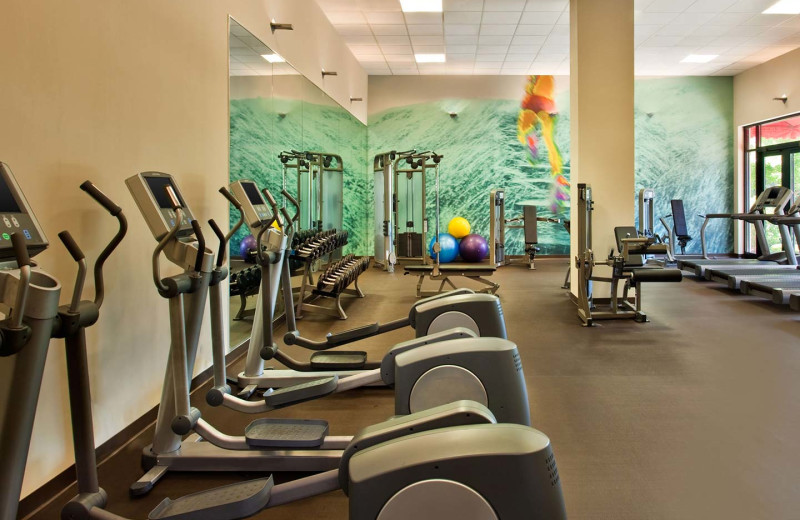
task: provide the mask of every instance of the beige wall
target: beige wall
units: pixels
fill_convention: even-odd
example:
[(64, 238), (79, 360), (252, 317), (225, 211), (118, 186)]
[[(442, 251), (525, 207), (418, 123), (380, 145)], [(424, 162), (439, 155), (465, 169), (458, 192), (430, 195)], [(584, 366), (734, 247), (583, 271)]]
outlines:
[[(578, 254), (578, 196), (577, 187), (579, 183), (591, 184), (593, 198), (596, 202), (592, 216), (592, 228), (591, 244), (597, 260), (603, 260), (606, 252), (616, 247), (613, 229), (621, 222), (629, 222), (634, 211), (634, 139), (634, 71), (633, 0), (607, 0), (601, 3), (594, 0), (570, 0), (570, 66), (571, 74), (570, 107), (571, 113), (570, 170), (571, 194), (570, 216), (572, 221), (571, 246), (572, 257)], [(572, 269), (572, 292), (576, 295), (579, 286), (576, 269)], [(608, 293), (605, 284), (595, 284), (595, 294), (601, 297)]]
[[(734, 77), (734, 120), (735, 164), (734, 173), (736, 177), (734, 184), (736, 207), (739, 211), (745, 210), (744, 194), (742, 189), (744, 176), (742, 160), (743, 141), (741, 126), (793, 113), (800, 112), (800, 48), (792, 51), (746, 71)], [(742, 252), (742, 224), (736, 227), (735, 248), (736, 252)], [(785, 94), (789, 97), (786, 104), (772, 99)]]
[[(158, 403), (168, 348), (167, 302), (157, 296), (150, 278), (150, 254), (155, 244), (124, 185), (124, 178), (146, 169), (175, 173), (198, 218), (228, 222), (228, 205), (215, 191), (228, 181), (228, 117), (227, 26), (229, 13), (344, 106), (350, 108), (349, 96), (367, 97), (367, 77), (313, 0), (197, 0), (190, 2), (81, 0), (59, 2), (34, 0), (0, 3), (0, 17), (4, 22), (0, 37), (0, 115), (0, 160), (10, 164), (51, 241), (51, 248), (36, 259), (65, 284), (64, 301), (72, 288), (75, 266), (55, 235), (67, 227), (92, 259), (115, 230), (115, 220), (99, 209), (77, 186), (89, 178), (123, 207), (130, 221), (130, 233), (108, 264), (106, 301), (99, 324), (89, 331), (89, 357), (94, 396), (97, 442), (102, 443)], [(51, 342), (23, 493), (27, 494), (73, 463), (62, 340)], [(269, 19), (295, 24), (295, 31), (270, 33)], [(203, 339), (197, 369), (210, 365), (209, 341)], [(354, 114), (364, 122), (367, 102), (352, 105)], [(320, 69), (338, 70), (339, 75), (322, 80)]]

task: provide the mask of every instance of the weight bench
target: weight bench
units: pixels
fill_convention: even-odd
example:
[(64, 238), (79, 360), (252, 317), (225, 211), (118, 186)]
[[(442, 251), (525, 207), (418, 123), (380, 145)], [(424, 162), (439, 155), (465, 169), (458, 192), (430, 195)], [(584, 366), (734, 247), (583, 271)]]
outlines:
[[(434, 275), (434, 265), (425, 264), (404, 266), (405, 275), (411, 274), (419, 277), (415, 293), (418, 298), (440, 294), (445, 290), (445, 284), (454, 289), (459, 289), (450, 278), (455, 277), (465, 277), (487, 286), (475, 292), (495, 294), (501, 285), (486, 279), (493, 275), (496, 270), (496, 266), (482, 263), (480, 264), (449, 264), (439, 265), (439, 273)], [(426, 276), (432, 280), (441, 282), (437, 290), (422, 290), (422, 285)]]

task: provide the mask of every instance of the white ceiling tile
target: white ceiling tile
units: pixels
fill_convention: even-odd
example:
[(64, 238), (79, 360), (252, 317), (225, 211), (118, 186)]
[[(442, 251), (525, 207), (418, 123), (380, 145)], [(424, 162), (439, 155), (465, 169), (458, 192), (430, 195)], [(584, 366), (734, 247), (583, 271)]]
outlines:
[(705, 25), (696, 29), (691, 35), (706, 36), (720, 36), (726, 34), (730, 26), (714, 25)]
[(534, 11), (527, 11), (522, 14), (519, 22), (520, 24), (529, 25), (552, 25), (556, 24), (560, 16), (560, 12)]
[(634, 25), (634, 32), (635, 36), (644, 36), (648, 37), (655, 34), (661, 27), (657, 25)]
[(664, 25), (673, 21), (678, 15), (678, 13), (645, 12), (634, 12), (634, 23), (637, 25)]
[(570, 19), (570, 13), (565, 11), (560, 15), (558, 20), (556, 21), (557, 25), (568, 26), (569, 26), (571, 22)]
[(508, 53), (515, 54), (526, 54), (530, 53), (532, 55), (539, 51), (539, 47), (534, 45), (515, 45), (513, 44), (509, 46)]
[(340, 25), (363, 24), (367, 22), (361, 11), (341, 11), (339, 12), (328, 12), (327, 15), (330, 22), (335, 25)]
[(368, 35), (373, 35), (369, 25), (365, 24), (351, 24), (349, 25), (340, 25), (336, 26), (336, 30), (343, 36)]
[(709, 25), (729, 25), (738, 25), (742, 23), (753, 16), (749, 13), (743, 13), (725, 12), (717, 15), (709, 21)]
[(365, 64), (385, 64), (386, 60), (382, 54), (366, 54), (364, 55), (356, 55), (359, 62)]
[(736, 3), (736, 0), (699, 0), (686, 9), (687, 12), (717, 13), (723, 12), (724, 11)]
[(711, 43), (709, 47), (723, 48), (728, 49), (742, 43), (742, 39), (736, 36), (722, 36), (714, 39)]
[(671, 24), (679, 25), (698, 26), (708, 23), (715, 15), (715, 13), (687, 12), (679, 13), (678, 16), (672, 20)]
[(797, 16), (794, 16), (788, 20), (780, 24), (780, 27), (791, 27), (800, 29), (800, 15), (795, 15)]
[(516, 26), (514, 25), (480, 25), (480, 36), (489, 35), (505, 35), (510, 36), (514, 34)]
[(763, 26), (768, 27), (778, 25), (788, 21), (795, 17), (794, 15), (768, 14), (756, 14), (742, 23), (742, 25), (753, 26)]
[(771, 29), (767, 27), (757, 26), (743, 26), (741, 25), (728, 28), (730, 29), (724, 35), (735, 36), (742, 40), (747, 39), (771, 32)]
[(486, 55), (489, 54), (501, 54), (505, 55), (508, 49), (508, 45), (479, 45), (477, 50), (478, 54)]
[(682, 36), (660, 36), (656, 35), (649, 38), (643, 43), (643, 46), (650, 47), (662, 47), (673, 46), (682, 40)]
[(483, 0), (443, 0), (443, 11), (483, 11)]
[(480, 68), (484, 69), (491, 68), (498, 68), (502, 67), (502, 60), (498, 61), (493, 61), (477, 62), (476, 60), (475, 67), (476, 69)]
[(453, 12), (444, 12), (444, 24), (480, 24), (481, 22), (482, 12), (453, 11)]
[(446, 45), (446, 51), (448, 55), (455, 54), (472, 54), (476, 53), (477, 49), (477, 45)]
[(365, 45), (372, 44), (376, 44), (375, 39), (371, 34), (367, 36), (344, 36), (344, 39), (347, 44)]
[(391, 65), (397, 64), (410, 63), (415, 63), (414, 55), (393, 55), (391, 56), (386, 56), (385, 61)]
[(487, 35), (481, 35), (479, 38), (479, 45), (503, 45), (507, 46), (511, 44), (513, 36)]
[(423, 36), (411, 35), (411, 41), (412, 45), (416, 46), (421, 45), (444, 45), (444, 40), (443, 36), (439, 35), (432, 36), (424, 35)]
[(659, 36), (684, 36), (688, 35), (694, 31), (697, 27), (682, 25), (668, 24), (658, 30), (656, 34)]
[(518, 25), (514, 34), (517, 35), (537, 35), (544, 36), (549, 35), (553, 27), (552, 25)]
[(407, 31), (405, 24), (401, 25), (396, 24), (392, 25), (385, 25), (375, 24), (370, 26), (373, 33), (377, 36), (391, 36), (406, 35)]
[(441, 24), (437, 25), (426, 25), (408, 24), (408, 31), (410, 35), (443, 35), (443, 27)]
[(521, 16), (521, 12), (484, 12), (481, 22), (483, 24), (511, 24), (515, 25), (518, 23)]
[(362, 10), (377, 11), (393, 11), (397, 12), (401, 11), (400, 3), (396, 0), (369, 0), (365, 1), (363, 0), (358, 3), (362, 6)]
[(377, 42), (381, 45), (410, 45), (410, 41), (408, 36), (376, 36)]
[(533, 61), (536, 62), (559, 63), (564, 60), (568, 58), (569, 54), (546, 54), (540, 52)]
[(484, 0), (484, 12), (491, 11), (521, 11), (525, 8), (526, 0)]
[(381, 54), (379, 46), (375, 45), (348, 45), (349, 49), (356, 55), (361, 54)]
[(776, 0), (739, 0), (726, 10), (728, 12), (756, 13), (760, 13), (778, 1)]
[(526, 69), (530, 67), (532, 60), (517, 61), (513, 61), (506, 59), (503, 64), (503, 68), (522, 68)]
[(568, 26), (557, 25), (551, 30), (550, 36), (560, 36), (568, 39), (570, 35), (570, 30)]
[(474, 72), (475, 75), (499, 75), (501, 70), (500, 67), (488, 68), (481, 68), (475, 67)]
[(505, 60), (507, 62), (527, 62), (529, 63), (535, 58), (536, 52), (524, 54), (517, 54), (507, 53)]
[(377, 24), (390, 25), (405, 24), (405, 20), (402, 12), (366, 12), (366, 18), (370, 24)]
[(540, 46), (545, 43), (546, 37), (542, 36), (514, 36), (511, 44), (515, 45), (519, 45)]
[(525, 11), (554, 12), (561, 12), (568, 7), (569, 2), (566, 0), (528, 0), (525, 7)]
[(485, 55), (478, 54), (475, 58), (475, 63), (483, 63), (490, 62), (497, 63), (501, 64), (505, 58), (505, 54), (483, 54)]
[(530, 74), (556, 74), (558, 71), (561, 63), (533, 63), (530, 68), (529, 71)]
[(710, 44), (715, 38), (715, 36), (707, 36), (689, 35), (680, 40), (679, 45), (684, 46), (705, 46)]
[(445, 34), (460, 35), (475, 35), (479, 34), (480, 27), (479, 25), (451, 24), (445, 24)]
[(443, 18), (442, 13), (436, 12), (431, 13), (429, 12), (408, 12), (404, 13), (406, 24), (443, 24)]
[(696, 1), (694, 0), (655, 0), (650, 2), (644, 10), (645, 12), (670, 13), (679, 13), (683, 11)]
[(569, 44), (559, 45), (553, 45), (546, 42), (541, 48), (540, 52), (544, 53), (563, 54), (569, 54)]
[(545, 41), (545, 45), (562, 46), (568, 46), (570, 42), (569, 36), (558, 35), (550, 34)]
[(452, 54), (448, 51), (447, 57), (448, 63), (474, 63), (475, 59), (475, 55), (472, 53), (464, 54), (454, 53)]
[(384, 55), (388, 56), (393, 55), (409, 55), (413, 54), (413, 48), (409, 45), (380, 45), (381, 49)]
[(414, 45), (413, 48), (415, 53), (430, 54), (441, 54), (445, 53), (445, 45)]
[(464, 45), (477, 45), (478, 41), (478, 35), (457, 35), (445, 34), (445, 44)]
[(643, 11), (647, 8), (649, 4), (653, 2), (655, 0), (634, 0), (634, 10), (637, 11)]
[(511, 67), (508, 68), (504, 66), (499, 73), (502, 75), (519, 75), (521, 76), (526, 74), (528, 69), (527, 67), (523, 68)]

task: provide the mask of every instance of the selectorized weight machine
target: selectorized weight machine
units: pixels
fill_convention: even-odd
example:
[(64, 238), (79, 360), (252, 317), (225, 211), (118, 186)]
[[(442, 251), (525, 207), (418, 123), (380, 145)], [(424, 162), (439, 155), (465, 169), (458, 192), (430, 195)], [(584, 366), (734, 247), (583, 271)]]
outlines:
[(292, 193), (289, 187), (291, 175), (296, 177), (296, 191), (294, 195), (300, 206), (298, 230), (312, 230), (321, 231), (331, 229), (341, 230), (343, 225), (343, 177), (344, 167), (342, 158), (336, 154), (326, 152), (290, 150), (279, 153), (279, 158), (283, 167), (282, 189)]

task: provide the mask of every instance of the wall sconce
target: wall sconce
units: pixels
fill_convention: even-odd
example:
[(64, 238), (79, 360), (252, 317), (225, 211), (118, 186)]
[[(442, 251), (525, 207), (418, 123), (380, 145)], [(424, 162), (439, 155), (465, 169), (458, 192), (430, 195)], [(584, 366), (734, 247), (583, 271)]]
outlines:
[(284, 119), (287, 115), (287, 113), (278, 113), (278, 117), (280, 120)]
[(449, 116), (453, 119), (457, 118), (458, 114), (455, 112), (449, 112)]
[(273, 33), (277, 30), (293, 30), (293, 25), (291, 24), (282, 23), (278, 23), (273, 19), (270, 23), (270, 28)]
[(787, 104), (788, 98), (787, 94), (783, 94), (782, 96), (773, 98), (773, 100), (780, 101), (782, 101), (785, 106), (786, 102)]
[(349, 98), (351, 102), (358, 102), (363, 101), (363, 98), (361, 97), (351, 97)]
[(323, 69), (322, 69), (321, 73), (323, 78), (327, 76), (338, 76), (338, 72), (332, 71), (327, 71)]

